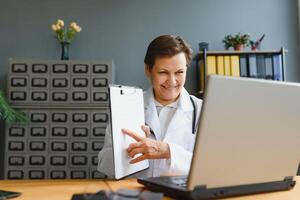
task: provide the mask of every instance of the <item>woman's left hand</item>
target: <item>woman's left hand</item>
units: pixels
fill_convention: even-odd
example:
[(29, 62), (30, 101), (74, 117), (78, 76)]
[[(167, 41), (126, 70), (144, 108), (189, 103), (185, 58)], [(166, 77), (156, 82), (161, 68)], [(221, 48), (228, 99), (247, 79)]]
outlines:
[[(170, 151), (169, 146), (167, 143), (160, 141), (155, 140), (145, 137), (143, 137), (138, 134), (127, 129), (122, 129), (122, 132), (136, 140), (138, 142), (132, 143), (130, 144), (127, 149), (128, 155), (133, 158), (137, 154), (143, 154), (139, 156), (130, 161), (131, 164), (136, 163), (142, 161), (146, 159), (169, 159), (170, 157)], [(147, 126), (142, 126), (143, 131), (146, 133), (146, 136), (149, 136), (150, 128)]]

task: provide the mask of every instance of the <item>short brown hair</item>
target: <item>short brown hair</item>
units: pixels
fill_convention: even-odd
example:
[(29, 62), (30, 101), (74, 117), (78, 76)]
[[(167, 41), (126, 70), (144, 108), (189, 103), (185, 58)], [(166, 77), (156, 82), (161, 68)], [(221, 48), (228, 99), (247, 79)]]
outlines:
[(187, 63), (187, 65), (189, 65), (191, 61), (192, 57), (192, 50), (186, 42), (181, 37), (172, 35), (163, 35), (154, 39), (149, 45), (144, 59), (144, 63), (148, 65), (150, 69), (152, 69), (154, 65), (155, 61), (156, 58), (163, 57), (171, 57), (179, 53), (183, 52), (185, 55)]

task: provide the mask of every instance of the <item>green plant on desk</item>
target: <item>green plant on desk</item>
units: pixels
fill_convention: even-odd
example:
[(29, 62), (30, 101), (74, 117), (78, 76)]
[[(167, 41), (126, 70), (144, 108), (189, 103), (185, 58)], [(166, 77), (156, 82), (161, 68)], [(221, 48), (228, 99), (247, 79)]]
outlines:
[(0, 119), (9, 124), (17, 122), (26, 124), (29, 121), (25, 114), (12, 108), (8, 103), (3, 92), (3, 91), (0, 90)]

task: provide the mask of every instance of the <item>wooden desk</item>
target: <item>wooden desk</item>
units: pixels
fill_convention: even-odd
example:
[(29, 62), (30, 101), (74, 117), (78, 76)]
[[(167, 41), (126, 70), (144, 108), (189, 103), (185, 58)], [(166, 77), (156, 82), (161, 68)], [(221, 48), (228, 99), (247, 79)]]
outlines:
[[(93, 193), (104, 189), (109, 190), (108, 186), (104, 182), (100, 180), (22, 180), (14, 181), (0, 180), (0, 189), (5, 190), (17, 191), (23, 194), (19, 197), (14, 199), (19, 200), (70, 200), (72, 195), (72, 194), (76, 193), (93, 192)], [(295, 187), (295, 188), (289, 191), (275, 192), (255, 195), (251, 195), (242, 197), (228, 198), (225, 200), (292, 200), (300, 200), (300, 175), (294, 179), (299, 183)], [(115, 181), (107, 181), (107, 182), (112, 190), (116, 190), (120, 188), (124, 188), (135, 189), (143, 187), (137, 183), (135, 179), (127, 179), (129, 180)]]

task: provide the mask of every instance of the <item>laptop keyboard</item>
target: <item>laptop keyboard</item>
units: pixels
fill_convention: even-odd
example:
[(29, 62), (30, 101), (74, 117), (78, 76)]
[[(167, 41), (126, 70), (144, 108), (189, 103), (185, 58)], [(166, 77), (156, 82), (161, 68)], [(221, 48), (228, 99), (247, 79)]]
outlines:
[(161, 177), (161, 181), (168, 184), (172, 184), (178, 186), (178, 187), (187, 188), (187, 177), (185, 176), (178, 176), (173, 177)]

